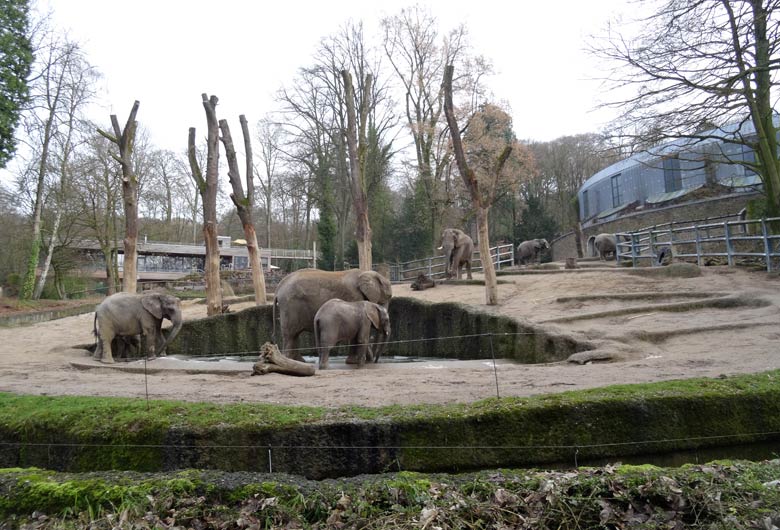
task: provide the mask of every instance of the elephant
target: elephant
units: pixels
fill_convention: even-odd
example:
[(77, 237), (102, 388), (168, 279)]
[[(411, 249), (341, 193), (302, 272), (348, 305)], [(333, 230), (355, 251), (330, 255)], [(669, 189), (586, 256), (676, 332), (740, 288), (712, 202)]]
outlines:
[(301, 269), (286, 276), (276, 288), (273, 307), (274, 338), (276, 334), (276, 317), (278, 308), (279, 322), (282, 334), (283, 352), (288, 358), (303, 361), (303, 356), (296, 350), (298, 337), (302, 331), (313, 332), (314, 317), (321, 306), (330, 299), (337, 298), (348, 302), (365, 300), (376, 303), (386, 308), (392, 296), (392, 288), (389, 280), (375, 271), (363, 271), (359, 269), (332, 272), (315, 269)]
[[(116, 337), (129, 337), (144, 335), (146, 339), (147, 351), (150, 356), (165, 355), (165, 348), (177, 335), (181, 329), (183, 322), (180, 300), (176, 297), (160, 293), (133, 294), (129, 293), (116, 293), (105, 298), (96, 308), (93, 326), (93, 332), (98, 339), (95, 351), (94, 358), (104, 363), (113, 363), (112, 340)], [(161, 327), (163, 318), (170, 320), (173, 325), (166, 338), (162, 332)]]
[(531, 240), (527, 240), (520, 243), (517, 248), (517, 264), (525, 264), (534, 262), (541, 263), (541, 251), (550, 248), (548, 241), (545, 239), (535, 239)]
[[(324, 303), (316, 313), (313, 322), (315, 342), (319, 358), (319, 369), (327, 369), (331, 349), (339, 343), (344, 342), (351, 345), (351, 351), (347, 359), (347, 364), (358, 364), (360, 368), (368, 361), (377, 362), (383, 351), (391, 330), (388, 312), (383, 306), (369, 301), (348, 302), (335, 298)], [(370, 341), (372, 328), (377, 330), (373, 346)]]
[(600, 233), (595, 238), (593, 244), (594, 248), (598, 254), (599, 258), (603, 261), (607, 259), (607, 254), (611, 255), (611, 259), (616, 259), (616, 238), (615, 234), (605, 233)]
[(446, 258), (445, 274), (446, 278), (451, 278), (454, 274), (459, 281), (461, 278), (461, 270), (464, 265), (467, 272), (467, 278), (472, 280), (471, 265), (471, 261), (474, 248), (474, 244), (472, 238), (467, 234), (459, 229), (451, 228), (447, 228), (442, 231), (440, 250), (444, 250), (444, 254)]

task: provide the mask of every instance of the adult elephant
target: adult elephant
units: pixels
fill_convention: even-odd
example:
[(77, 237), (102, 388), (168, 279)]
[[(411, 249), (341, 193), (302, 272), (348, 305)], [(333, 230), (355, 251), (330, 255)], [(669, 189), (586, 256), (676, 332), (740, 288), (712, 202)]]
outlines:
[(616, 238), (615, 234), (605, 233), (600, 233), (594, 238), (593, 245), (601, 261), (606, 260), (608, 255), (610, 255), (610, 259), (616, 259)]
[(525, 264), (534, 262), (541, 263), (541, 254), (542, 250), (549, 249), (549, 242), (545, 239), (535, 239), (531, 240), (527, 240), (520, 243), (517, 248), (517, 264)]
[[(319, 358), (319, 369), (328, 369), (329, 351), (339, 343), (351, 344), (351, 351), (347, 359), (347, 364), (358, 364), (361, 368), (367, 360), (377, 362), (383, 351), (391, 331), (388, 311), (378, 304), (369, 301), (349, 302), (339, 299), (330, 299), (322, 305), (315, 315), (313, 322), (315, 342)], [(371, 334), (372, 328), (376, 330), (374, 341), (371, 345)]]
[(445, 274), (447, 278), (451, 278), (454, 274), (459, 281), (461, 278), (461, 269), (465, 266), (467, 273), (467, 278), (472, 280), (471, 265), (471, 261), (474, 249), (474, 244), (472, 238), (460, 229), (452, 228), (447, 228), (442, 231), (440, 250), (443, 250), (446, 258)]
[(331, 272), (314, 269), (303, 269), (287, 275), (276, 288), (273, 310), (274, 327), (276, 323), (277, 306), (284, 352), (287, 357), (297, 360), (303, 360), (303, 356), (296, 350), (298, 337), (302, 331), (314, 332), (313, 324), (316, 313), (324, 303), (333, 298), (338, 298), (348, 302), (365, 300), (376, 303), (386, 308), (392, 296), (392, 289), (389, 280), (375, 271), (363, 271), (358, 269)]
[[(178, 335), (183, 323), (180, 300), (174, 296), (158, 293), (133, 294), (129, 293), (116, 293), (105, 298), (96, 308), (93, 326), (93, 331), (98, 340), (93, 358), (105, 363), (113, 363), (112, 340), (116, 337), (133, 337), (141, 335), (145, 336), (147, 345), (147, 353), (152, 357), (165, 354), (165, 348)], [(169, 319), (173, 325), (166, 338), (162, 332), (162, 319)]]

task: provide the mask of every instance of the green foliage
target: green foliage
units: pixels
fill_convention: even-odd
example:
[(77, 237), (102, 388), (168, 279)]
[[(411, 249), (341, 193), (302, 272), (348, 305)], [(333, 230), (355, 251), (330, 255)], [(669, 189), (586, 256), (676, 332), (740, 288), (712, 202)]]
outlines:
[(520, 224), (515, 226), (514, 237), (516, 245), (523, 241), (538, 238), (544, 238), (551, 242), (558, 229), (555, 219), (544, 207), (539, 199), (535, 197), (529, 197), (527, 200), (527, 206), (522, 215)]
[(335, 217), (333, 209), (333, 200), (332, 186), (328, 178), (324, 177), (320, 183), (321, 189), (318, 203), (319, 207), (319, 219), (317, 223), (318, 242), (319, 246), (318, 251), (322, 257), (318, 259), (318, 268), (325, 270), (335, 270), (335, 260), (337, 229)]
[[(68, 299), (75, 299), (84, 298), (91, 293), (87, 293), (88, 287), (87, 279), (83, 277), (75, 275), (64, 275), (59, 279), (60, 283), (60, 287)], [(50, 278), (46, 283), (42, 292), (41, 298), (50, 299), (60, 299), (60, 295), (57, 289), (54, 278)], [(96, 289), (95, 292), (102, 294), (106, 294), (107, 290), (103, 283), (101, 288)]]
[(24, 280), (20, 290), (20, 299), (27, 300), (32, 299), (36, 280), (36, 273), (38, 265), (40, 253), (41, 242), (40, 238), (36, 238), (32, 242)]
[(15, 151), (16, 142), (14, 136), (14, 132), (19, 119), (20, 111), (28, 100), (28, 88), (27, 81), (34, 57), (29, 37), (29, 11), (28, 0), (7, 0), (0, 4), (0, 168), (4, 167)]
[(394, 231), (397, 248), (397, 254), (401, 262), (432, 255), (431, 243), (437, 236), (432, 233), (432, 212), (426, 197), (425, 185), (421, 178), (415, 182), (412, 194), (403, 198), (400, 214)]

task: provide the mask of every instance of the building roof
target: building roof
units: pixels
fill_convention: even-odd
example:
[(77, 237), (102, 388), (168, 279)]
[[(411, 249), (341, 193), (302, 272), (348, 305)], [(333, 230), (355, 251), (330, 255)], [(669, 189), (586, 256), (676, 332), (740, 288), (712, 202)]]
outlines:
[[(737, 135), (748, 136), (755, 133), (755, 129), (751, 120), (746, 120), (741, 122), (729, 124), (701, 133), (701, 137), (689, 138), (679, 138), (663, 144), (635, 154), (603, 169), (586, 180), (581, 187), (579, 191), (585, 191), (599, 182), (622, 172), (639, 164), (646, 164), (658, 158), (677, 153), (690, 151), (695, 147), (721, 141), (725, 139), (737, 137)], [(775, 125), (780, 125), (780, 115), (774, 114)]]

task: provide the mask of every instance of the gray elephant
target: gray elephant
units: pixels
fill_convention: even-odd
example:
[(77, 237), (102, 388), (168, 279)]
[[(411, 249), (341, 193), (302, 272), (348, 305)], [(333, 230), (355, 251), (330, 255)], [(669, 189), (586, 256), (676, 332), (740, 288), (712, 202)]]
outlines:
[[(173, 296), (160, 293), (133, 294), (129, 293), (116, 293), (104, 299), (96, 308), (93, 329), (94, 334), (98, 338), (94, 358), (105, 363), (113, 363), (112, 340), (119, 336), (124, 337), (145, 336), (148, 354), (152, 357), (165, 354), (165, 348), (178, 335), (183, 323), (180, 300)], [(173, 325), (166, 338), (161, 330), (163, 318), (170, 320)]]
[[(340, 299), (331, 299), (321, 306), (315, 316), (313, 322), (315, 342), (319, 358), (319, 369), (327, 369), (330, 351), (339, 343), (346, 343), (351, 345), (350, 353), (347, 359), (347, 364), (358, 364), (361, 368), (367, 360), (377, 362), (383, 351), (391, 331), (388, 311), (383, 307), (370, 301), (347, 302)], [(374, 341), (371, 345), (371, 334), (372, 328), (376, 330)]]
[(532, 240), (527, 240), (520, 243), (517, 248), (517, 264), (541, 263), (541, 251), (550, 248), (548, 241), (545, 239), (534, 239)]
[(286, 276), (276, 288), (273, 310), (274, 332), (275, 337), (276, 316), (278, 312), (283, 344), (283, 351), (287, 357), (301, 361), (304, 357), (296, 350), (298, 337), (304, 331), (314, 332), (313, 324), (316, 313), (324, 303), (333, 298), (338, 298), (345, 301), (361, 301), (366, 300), (387, 307), (392, 296), (392, 288), (388, 279), (374, 271), (363, 271), (358, 269), (331, 272), (314, 269), (302, 269)]
[(611, 257), (608, 259), (616, 259), (616, 238), (615, 234), (605, 233), (600, 233), (594, 239), (593, 246), (599, 257), (602, 261), (606, 260), (608, 255)]
[(450, 279), (454, 274), (458, 280), (460, 280), (462, 267), (466, 268), (468, 279), (472, 279), (471, 266), (472, 255), (474, 250), (474, 244), (472, 238), (460, 229), (451, 228), (447, 228), (442, 231), (440, 250), (443, 250), (446, 258), (445, 276)]

